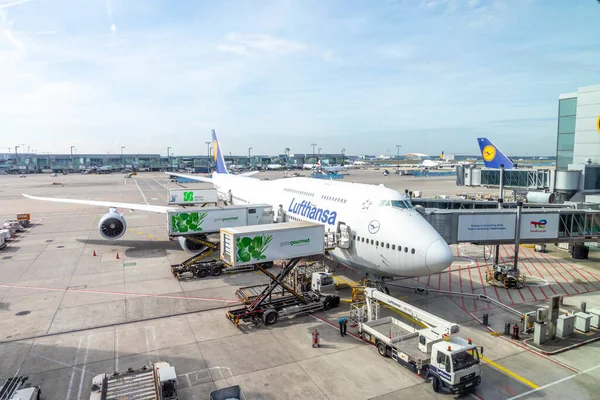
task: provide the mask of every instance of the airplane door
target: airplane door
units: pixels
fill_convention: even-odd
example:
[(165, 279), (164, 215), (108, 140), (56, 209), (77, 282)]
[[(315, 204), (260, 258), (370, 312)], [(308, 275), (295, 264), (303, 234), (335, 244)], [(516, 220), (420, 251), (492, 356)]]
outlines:
[(350, 249), (352, 241), (351, 240), (352, 235), (350, 227), (344, 223), (340, 221), (338, 224), (337, 229), (338, 243), (338, 247), (345, 249)]

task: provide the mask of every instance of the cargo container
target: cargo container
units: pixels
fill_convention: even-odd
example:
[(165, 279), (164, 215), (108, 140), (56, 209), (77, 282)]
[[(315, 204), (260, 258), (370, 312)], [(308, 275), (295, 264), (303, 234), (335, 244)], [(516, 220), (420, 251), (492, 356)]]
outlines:
[(178, 210), (171, 210), (167, 212), (168, 233), (170, 237), (190, 235), (207, 234), (219, 232), (221, 228), (225, 228), (252, 225), (265, 224), (269, 224), (273, 222), (273, 210), (271, 205), (263, 204), (247, 204), (249, 205), (229, 206), (221, 207), (217, 206), (190, 208)]
[(220, 252), (220, 258), (229, 265), (236, 266), (287, 259), (291, 259), (313, 255), (323, 254), (325, 249), (325, 229), (324, 225), (307, 222), (289, 222), (256, 226), (250, 226), (221, 229), (220, 238), (221, 245)]
[(168, 197), (170, 205), (188, 205), (208, 203), (218, 203), (218, 192), (214, 189), (178, 189), (168, 189)]

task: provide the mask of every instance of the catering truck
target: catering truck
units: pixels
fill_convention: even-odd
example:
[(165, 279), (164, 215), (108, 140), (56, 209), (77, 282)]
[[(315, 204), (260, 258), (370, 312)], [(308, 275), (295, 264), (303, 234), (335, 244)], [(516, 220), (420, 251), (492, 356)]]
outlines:
[(268, 224), (273, 222), (273, 210), (271, 205), (263, 204), (247, 204), (235, 206), (216, 206), (191, 208), (176, 210), (170, 210), (167, 212), (168, 230), (169, 237), (197, 235), (202, 235), (219, 232), (221, 228), (236, 227), (241, 226), (263, 224)]
[[(220, 234), (221, 240), (220, 259), (233, 267), (254, 264), (272, 280), (260, 293), (249, 296), (243, 307), (230, 309), (226, 315), (237, 327), (241, 321), (252, 322), (256, 325), (262, 322), (266, 325), (274, 324), (280, 317), (305, 314), (329, 309), (340, 304), (340, 298), (334, 284), (332, 274), (325, 272), (313, 272), (310, 288), (293, 288), (284, 281), (303, 257), (325, 254), (325, 231), (324, 225), (307, 222), (289, 222), (274, 224), (222, 229)], [(275, 276), (264, 269), (259, 263), (278, 261), (283, 260), (282, 270)], [(277, 287), (283, 290), (280, 296), (273, 296)]]
[(184, 189), (179, 188), (175, 189), (168, 189), (168, 200), (170, 205), (189, 205), (211, 203), (218, 203), (218, 192), (214, 189)]

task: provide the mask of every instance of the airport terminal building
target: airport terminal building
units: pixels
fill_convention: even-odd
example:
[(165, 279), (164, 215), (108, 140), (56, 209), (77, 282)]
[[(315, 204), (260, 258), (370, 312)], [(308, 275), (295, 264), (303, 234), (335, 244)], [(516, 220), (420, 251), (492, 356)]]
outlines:
[(567, 170), (570, 164), (577, 164), (600, 163), (600, 85), (580, 87), (575, 93), (563, 94), (559, 96), (558, 113), (557, 158), (557, 170)]

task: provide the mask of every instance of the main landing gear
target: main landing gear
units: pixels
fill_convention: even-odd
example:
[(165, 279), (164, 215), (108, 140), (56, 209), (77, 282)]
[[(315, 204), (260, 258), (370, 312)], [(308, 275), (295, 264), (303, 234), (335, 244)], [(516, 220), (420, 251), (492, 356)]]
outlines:
[(385, 286), (385, 281), (386, 277), (375, 275), (374, 281), (369, 279), (369, 275), (367, 272), (365, 275), (365, 286), (370, 287), (374, 287), (378, 290), (387, 294), (390, 295), (390, 291), (386, 285)]

